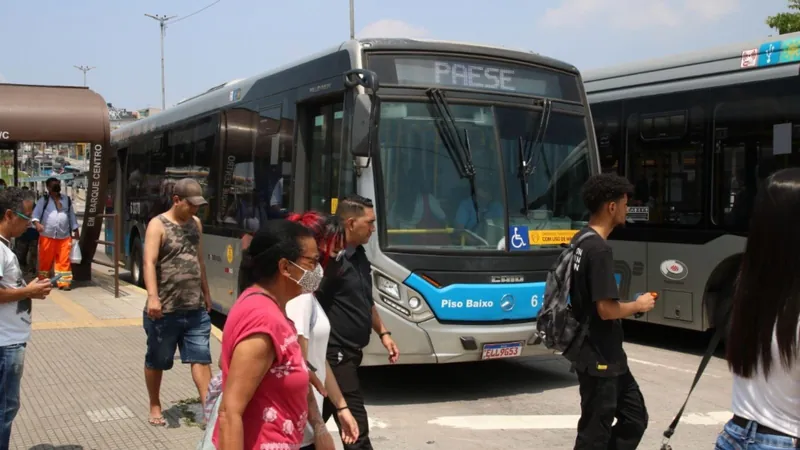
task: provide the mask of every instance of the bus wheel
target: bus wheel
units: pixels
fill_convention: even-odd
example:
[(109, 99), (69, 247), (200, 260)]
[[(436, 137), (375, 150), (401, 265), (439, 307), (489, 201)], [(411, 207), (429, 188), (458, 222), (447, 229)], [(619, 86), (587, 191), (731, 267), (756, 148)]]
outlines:
[(135, 284), (140, 287), (144, 287), (143, 264), (143, 251), (141, 239), (137, 237), (134, 240), (131, 247), (129, 268), (131, 266), (131, 275)]

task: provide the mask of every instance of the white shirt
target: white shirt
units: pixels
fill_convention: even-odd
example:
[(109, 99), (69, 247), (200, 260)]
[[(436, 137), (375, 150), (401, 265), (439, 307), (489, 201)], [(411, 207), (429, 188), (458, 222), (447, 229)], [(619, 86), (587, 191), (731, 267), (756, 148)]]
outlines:
[[(754, 421), (760, 424), (796, 437), (800, 435), (800, 358), (795, 359), (791, 370), (787, 371), (781, 362), (775, 332), (773, 332), (772, 353), (772, 363), (768, 381), (759, 370), (751, 379), (744, 379), (734, 374), (732, 410), (735, 415)], [(800, 339), (800, 323), (798, 323), (798, 339)]]
[[(0, 346), (4, 346), (25, 343), (29, 340), (31, 329), (31, 298), (17, 301), (0, 304)], [(16, 255), (0, 237), (0, 289), (18, 289), (26, 286)]]
[[(326, 378), (326, 356), (331, 326), (329, 320), (318, 301), (313, 294), (301, 294), (288, 302), (286, 306), (286, 314), (294, 324), (299, 336), (305, 337), (308, 341), (308, 362), (318, 371), (314, 372), (323, 384)], [(313, 427), (307, 422), (302, 447), (312, 444), (314, 440)], [(318, 391), (313, 389), (320, 413), (322, 410), (323, 398)], [(316, 315), (315, 322), (312, 329), (312, 312)]]

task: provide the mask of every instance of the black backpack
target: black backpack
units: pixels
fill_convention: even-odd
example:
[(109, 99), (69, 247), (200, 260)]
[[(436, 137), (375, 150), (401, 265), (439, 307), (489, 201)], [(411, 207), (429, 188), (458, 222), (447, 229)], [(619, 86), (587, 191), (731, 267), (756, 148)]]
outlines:
[[(580, 344), (586, 336), (588, 331), (588, 319), (592, 316), (587, 314), (587, 320), (583, 323), (579, 322), (574, 315), (572, 306), (569, 301), (572, 273), (576, 264), (576, 252), (581, 242), (588, 237), (596, 235), (593, 231), (589, 231), (571, 242), (547, 273), (543, 307), (537, 318), (537, 332), (546, 348), (559, 352), (570, 360), (573, 353), (579, 350)], [(578, 342), (577, 346), (573, 347), (574, 342)]]

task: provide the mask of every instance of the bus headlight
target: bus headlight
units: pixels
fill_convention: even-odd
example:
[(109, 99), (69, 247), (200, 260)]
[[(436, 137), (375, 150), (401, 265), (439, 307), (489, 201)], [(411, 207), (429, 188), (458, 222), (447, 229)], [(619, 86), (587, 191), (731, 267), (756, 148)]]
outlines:
[(411, 309), (416, 310), (421, 306), (421, 301), (419, 298), (415, 297), (411, 297), (408, 302), (409, 305)]
[(375, 278), (377, 278), (377, 288), (384, 293), (396, 299), (400, 299), (399, 285), (395, 282), (388, 279), (380, 275)]

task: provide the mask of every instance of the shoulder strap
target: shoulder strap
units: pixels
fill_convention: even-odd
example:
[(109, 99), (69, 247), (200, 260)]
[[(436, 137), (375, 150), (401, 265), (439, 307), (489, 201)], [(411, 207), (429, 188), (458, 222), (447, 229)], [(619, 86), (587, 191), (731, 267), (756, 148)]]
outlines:
[(720, 341), (725, 328), (722, 326), (718, 326), (704, 355), (691, 386), (684, 403), (671, 423), (668, 428), (663, 434), (664, 438), (661, 449), (663, 450), (671, 448), (668, 444), (669, 440), (673, 435), (693, 391), (700, 379)]
[(50, 197), (49, 194), (46, 196), (45, 197), (45, 201), (43, 205), (39, 220), (40, 223), (43, 219), (44, 214), (49, 202)]

